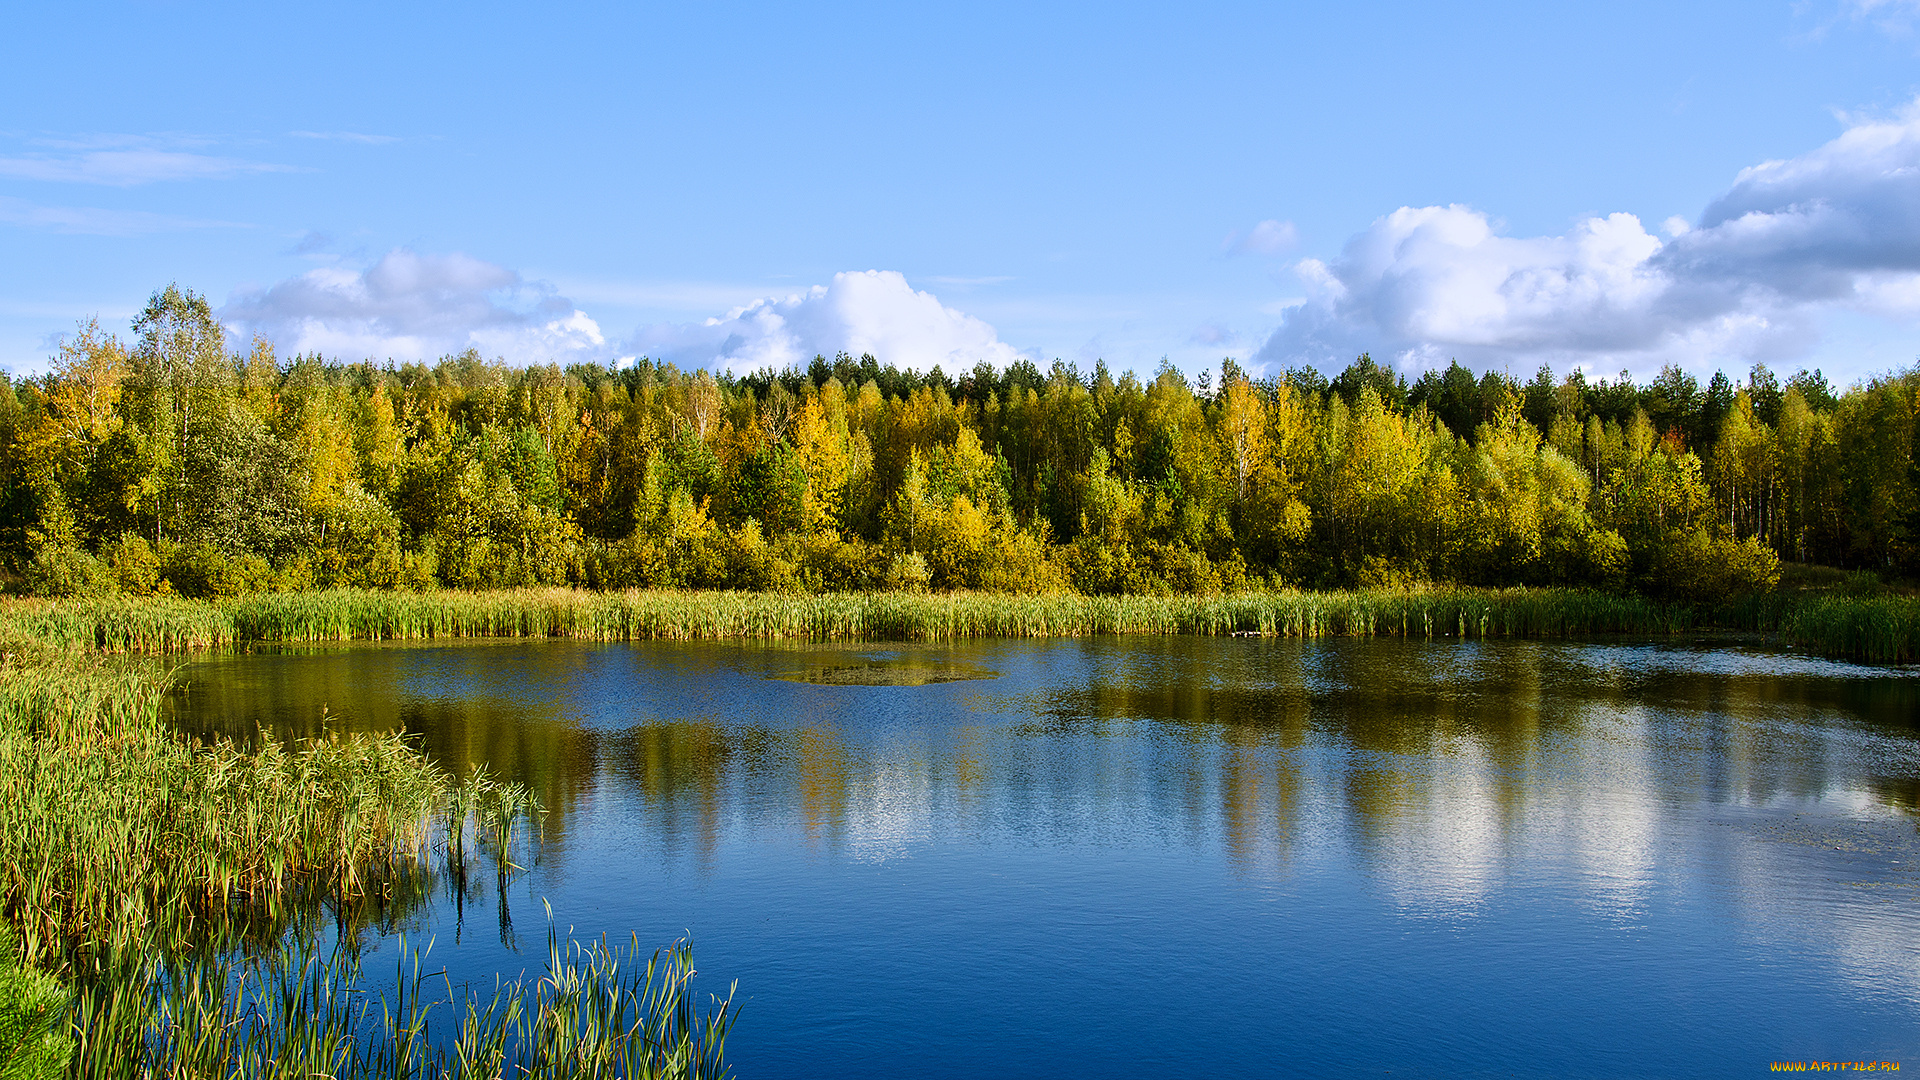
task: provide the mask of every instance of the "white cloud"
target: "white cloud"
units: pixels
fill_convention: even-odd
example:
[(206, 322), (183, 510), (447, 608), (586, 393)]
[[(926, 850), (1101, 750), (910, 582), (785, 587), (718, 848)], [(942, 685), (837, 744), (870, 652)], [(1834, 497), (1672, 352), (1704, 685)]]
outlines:
[(344, 359), (426, 360), (476, 347), (484, 355), (521, 363), (604, 358), (605, 339), (594, 320), (546, 284), (526, 281), (509, 269), (464, 255), (425, 255), (398, 248), (362, 272), (332, 267), (315, 269), (265, 289), (236, 291), (219, 315), (242, 333), (265, 333), (286, 353), (314, 351)]
[(1228, 346), (1238, 341), (1239, 336), (1230, 329), (1213, 323), (1200, 325), (1189, 335), (1188, 344), (1210, 347)]
[(141, 211), (129, 211), (82, 207), (46, 206), (7, 196), (0, 196), (0, 224), (72, 234), (112, 236), (133, 236), (160, 232), (205, 228), (246, 227), (240, 223), (180, 217)]
[(1920, 16), (1920, 0), (1849, 0), (1847, 6), (1854, 18), (1869, 20), (1884, 31), (1902, 36), (1911, 30), (1916, 16)]
[(577, 302), (638, 309), (655, 309), (683, 313), (730, 309), (754, 298), (765, 290), (765, 283), (752, 284), (683, 280), (614, 279), (556, 276), (554, 280), (555, 286)]
[(1404, 207), (1377, 220), (1332, 260), (1303, 259), (1294, 267), (1310, 295), (1291, 310), (1256, 358), (1267, 364), (1343, 364), (1362, 349), (1393, 356), (1410, 367), (1453, 358), (1487, 364), (1596, 363), (1607, 369), (1791, 358), (1815, 345), (1822, 317), (1838, 311), (1863, 311), (1908, 322), (1920, 317), (1920, 101), (1892, 120), (1859, 123), (1808, 155), (1746, 168), (1690, 229), (1684, 220), (1668, 219), (1665, 243), (1625, 212), (1582, 220), (1561, 236), (1503, 237), (1484, 213), (1464, 206)]
[(61, 156), (44, 154), (0, 158), (0, 176), (29, 180), (96, 184), (125, 187), (160, 181), (214, 179), (254, 173), (299, 171), (291, 166), (256, 162), (174, 150), (143, 148), (93, 150)]
[(1227, 255), (1251, 254), (1270, 255), (1280, 254), (1293, 248), (1298, 242), (1298, 231), (1293, 222), (1270, 219), (1259, 222), (1244, 233), (1237, 230), (1229, 234), (1223, 243), (1222, 250)]
[(761, 299), (699, 324), (661, 324), (641, 329), (626, 350), (690, 366), (711, 366), (748, 370), (806, 364), (815, 355), (871, 353), (883, 363), (923, 370), (938, 365), (951, 372), (970, 368), (983, 359), (999, 367), (1020, 357), (1015, 349), (999, 340), (993, 326), (941, 304), (932, 294), (914, 290), (897, 271), (870, 271), (837, 273), (829, 284), (782, 298)]
[(308, 230), (287, 253), (304, 257), (331, 257), (330, 250), (335, 242), (331, 234), (320, 230)]
[(398, 137), (345, 131), (323, 132), (300, 130), (290, 132), (291, 137), (313, 140), (347, 142), (368, 145), (382, 145), (395, 143), (401, 141)]

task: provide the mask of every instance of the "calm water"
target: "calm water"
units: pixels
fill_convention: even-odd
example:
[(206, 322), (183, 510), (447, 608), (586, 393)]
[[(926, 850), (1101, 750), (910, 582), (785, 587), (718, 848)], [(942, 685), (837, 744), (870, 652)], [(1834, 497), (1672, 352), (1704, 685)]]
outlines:
[(663, 944), (689, 930), (708, 990), (737, 978), (745, 1008), (728, 1051), (740, 1077), (1057, 1075), (1744, 1076), (1777, 1059), (1898, 1060), (1920, 1069), (1920, 677), (1736, 645), (1108, 638), (930, 647), (518, 642), (338, 649), (223, 657), (193, 665), (176, 711), (187, 726), (239, 733), (406, 727), (450, 767), (481, 763), (533, 787), (551, 809), (539, 865), (504, 890), (414, 913), (408, 928), (456, 978), (482, 982), (544, 963), (547, 901), (560, 928)]

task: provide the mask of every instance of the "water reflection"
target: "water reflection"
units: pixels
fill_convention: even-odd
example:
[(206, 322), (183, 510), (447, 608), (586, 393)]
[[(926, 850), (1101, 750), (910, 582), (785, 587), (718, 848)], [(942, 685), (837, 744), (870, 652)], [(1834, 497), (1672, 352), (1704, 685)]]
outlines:
[(406, 730), (456, 772), (481, 764), (535, 789), (551, 812), (549, 831), (564, 836), (573, 807), (597, 793), (631, 800), (654, 819), (663, 840), (711, 849), (724, 820), (795, 824), (809, 843), (884, 851), (939, 830), (1009, 829), (1064, 839), (1141, 826), (1191, 841), (1216, 838), (1237, 863), (1276, 863), (1302, 839), (1303, 814), (1385, 868), (1414, 860), (1425, 891), (1466, 898), (1482, 892), (1507, 851), (1551, 834), (1599, 878), (1627, 882), (1643, 871), (1652, 819), (1663, 805), (1695, 801), (1742, 805), (1854, 797), (1875, 810), (1913, 809), (1920, 801), (1913, 732), (1920, 679), (1775, 653), (1636, 645), (1255, 641), (1170, 638), (926, 648), (895, 667), (917, 675), (1007, 670), (993, 683), (810, 686), (791, 682), (796, 672), (868, 668), (873, 654), (811, 647), (651, 644), (631, 647), (552, 642), (343, 649), (218, 658), (194, 666), (174, 706), (180, 723), (203, 733), (309, 738), (325, 728)]
[[(546, 851), (525, 889), (600, 930), (708, 928), (769, 997), (741, 1033), (769, 1076), (854, 1072), (877, 1045), (957, 1075), (1004, 1067), (980, 1046), (1033, 1047), (1036, 1062), (1066, 1054), (1113, 1075), (1208, 1071), (1157, 1049), (1180, 1042), (1172, 1016), (1197, 1025), (1222, 985), (1258, 1015), (1297, 1019), (1245, 1031), (1207, 1052), (1220, 1071), (1256, 1074), (1278, 1054), (1307, 1066), (1361, 1060), (1454, 1075), (1472, 1071), (1609, 1075), (1690, 1038), (1706, 1058), (1770, 1040), (1846, 1030), (1860, 1055), (1898, 1050), (1920, 1027), (1920, 852), (1912, 816), (1920, 798), (1920, 679), (1739, 644), (1223, 640), (1169, 637), (865, 648), (791, 644), (522, 642), (328, 649), (214, 658), (195, 665), (175, 712), (187, 728), (242, 737), (306, 738), (326, 727), (406, 730), (450, 769), (488, 768), (531, 787), (549, 808)], [(899, 685), (817, 684), (794, 675), (884, 666), (915, 673), (986, 672), (994, 678)], [(1192, 1001), (1146, 1019), (1138, 985), (1163, 978)], [(1572, 1032), (1591, 1053), (1545, 1066), (1525, 1049)], [(1027, 993), (1068, 997), (1023, 999), (994, 974), (1029, 962), (1044, 973)], [(1837, 972), (1834, 985), (1780, 982), (1801, 965)], [(953, 1019), (1009, 1015), (989, 1039)], [(1604, 1050), (1592, 1046), (1591, 1015), (1613, 1016)], [(880, 993), (887, 1010), (846, 1005)], [(1067, 1028), (1030, 1018), (1073, 1013)]]

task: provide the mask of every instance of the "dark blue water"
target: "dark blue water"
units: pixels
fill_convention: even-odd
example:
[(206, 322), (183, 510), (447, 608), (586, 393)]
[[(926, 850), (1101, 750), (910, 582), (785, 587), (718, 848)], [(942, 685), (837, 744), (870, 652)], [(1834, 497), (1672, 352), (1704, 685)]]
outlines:
[[(690, 932), (703, 987), (746, 1002), (728, 1051), (740, 1077), (951, 1076), (1731, 1076), (1760, 1074), (1772, 1060), (1903, 1060), (1920, 1069), (1920, 678), (1739, 645), (1106, 638), (891, 647), (525, 642), (336, 649), (214, 658), (193, 666), (177, 712), (189, 727), (234, 732), (406, 727), (451, 768), (480, 764), (532, 786), (550, 809), (538, 865), (500, 891), (481, 883), (462, 905), (444, 897), (408, 918), (409, 940), (475, 986), (544, 964), (548, 904), (559, 930), (663, 944)], [(923, 685), (819, 685), (796, 680), (866, 667), (907, 680), (990, 675)]]

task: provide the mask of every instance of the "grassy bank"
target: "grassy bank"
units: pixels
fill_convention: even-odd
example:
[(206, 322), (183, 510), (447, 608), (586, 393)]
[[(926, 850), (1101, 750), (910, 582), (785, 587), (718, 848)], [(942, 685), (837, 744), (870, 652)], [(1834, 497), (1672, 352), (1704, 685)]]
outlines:
[(1804, 599), (1783, 609), (1776, 628), (1785, 639), (1828, 655), (1879, 663), (1909, 663), (1920, 659), (1920, 598), (1908, 596), (1873, 596), (1857, 597), (1827, 595)]
[(151, 663), (73, 653), (13, 654), (0, 668), (0, 914), (16, 930), (25, 960), (46, 967), (78, 949), (122, 939), (166, 917), (187, 924), (224, 919), (234, 907), (261, 904), (316, 885), (343, 899), (390, 891), (396, 879), (416, 872), (426, 856), (452, 781), (396, 736), (331, 739), (287, 751), (273, 745), (246, 753), (230, 745), (194, 747), (165, 728), (158, 712), (169, 674)]
[[(714, 1076), (731, 1013), (725, 1005), (697, 1020), (683, 951), (637, 970), (635, 951), (555, 946), (545, 981), (508, 985), (490, 1003), (425, 997), (418, 977), (375, 1010), (361, 994), (354, 952), (361, 928), (429, 896), (436, 883), (484, 862), (506, 875), (532, 809), (525, 790), (479, 777), (451, 777), (395, 735), (328, 738), (293, 747), (196, 746), (168, 730), (159, 713), (171, 673), (150, 659), (103, 654), (101, 641), (62, 633), (68, 613), (12, 609), (0, 630), (0, 986), (0, 1076), (452, 1076), (467, 1068), (449, 1054), (464, 1046), (514, 1075), (577, 1075)], [(123, 622), (112, 646), (127, 651), (185, 647), (183, 638), (141, 638)], [(147, 611), (155, 627), (224, 616), (185, 605)], [(470, 1044), (424, 1037), (428, 1018), (437, 1008)], [(323, 962), (312, 951), (328, 935), (344, 945)], [(97, 626), (137, 608), (91, 612)]]
[(249, 643), (546, 636), (604, 640), (766, 638), (933, 641), (980, 637), (1037, 637), (1119, 633), (1298, 636), (1557, 637), (1612, 633), (1663, 634), (1715, 628), (1765, 632), (1829, 655), (1876, 662), (1908, 661), (1920, 654), (1920, 599), (1779, 593), (1700, 605), (1570, 589), (1440, 589), (1411, 591), (1275, 592), (1212, 596), (1121, 596), (889, 593), (800, 594), (663, 591), (589, 592), (565, 589), (419, 593), (349, 590), (252, 596), (218, 601), (150, 600), (12, 601), (0, 607), (0, 631), (82, 649), (151, 654)]
[(543, 636), (604, 640), (773, 638), (930, 641), (980, 637), (1040, 637), (1119, 633), (1257, 634), (1312, 637), (1359, 634), (1560, 636), (1585, 633), (1682, 631), (1697, 625), (1692, 607), (1574, 590), (1436, 590), (1416, 592), (1255, 593), (1204, 597), (887, 593), (800, 595), (736, 592), (637, 591), (600, 593), (562, 589), (531, 589), (480, 593), (337, 591), (260, 595), (219, 601), (127, 600), (14, 601), (0, 608), (0, 631), (112, 652), (161, 653), (249, 643)]

